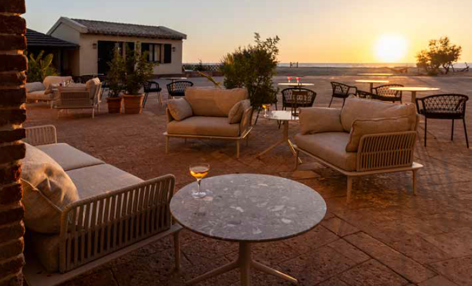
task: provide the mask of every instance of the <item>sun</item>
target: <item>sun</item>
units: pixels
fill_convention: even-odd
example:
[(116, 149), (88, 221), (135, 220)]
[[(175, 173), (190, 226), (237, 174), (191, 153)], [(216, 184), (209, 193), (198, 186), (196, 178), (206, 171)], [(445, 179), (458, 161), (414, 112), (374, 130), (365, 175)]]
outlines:
[(396, 63), (401, 61), (405, 57), (407, 50), (408, 44), (407, 40), (403, 37), (399, 35), (382, 35), (376, 42), (374, 49), (377, 59), (382, 62), (387, 63)]

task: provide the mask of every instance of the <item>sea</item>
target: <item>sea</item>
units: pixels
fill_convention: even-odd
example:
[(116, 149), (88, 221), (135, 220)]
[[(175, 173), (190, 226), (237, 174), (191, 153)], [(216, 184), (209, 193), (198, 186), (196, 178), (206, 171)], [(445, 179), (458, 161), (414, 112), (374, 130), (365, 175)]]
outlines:
[[(328, 68), (377, 68), (388, 67), (392, 68), (399, 67), (416, 67), (416, 63), (305, 63), (299, 62), (297, 67), (303, 67), (307, 68), (311, 67)], [(465, 63), (455, 63), (454, 66), (456, 68), (464, 68), (468, 65)], [(290, 63), (282, 63), (278, 63), (278, 67), (290, 67)], [(203, 65), (217, 65), (220, 63), (203, 63)], [(187, 63), (192, 65), (196, 65), (199, 63)], [(296, 65), (296, 62), (291, 63)]]

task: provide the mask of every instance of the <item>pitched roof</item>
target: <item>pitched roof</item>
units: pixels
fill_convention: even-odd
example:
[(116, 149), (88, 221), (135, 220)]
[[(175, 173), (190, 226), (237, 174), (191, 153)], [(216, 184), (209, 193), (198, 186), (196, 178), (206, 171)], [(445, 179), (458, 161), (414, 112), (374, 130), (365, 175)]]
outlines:
[(120, 23), (100, 21), (80, 19), (70, 19), (71, 21), (76, 23), (86, 28), (86, 33), (93, 34), (111, 35), (122, 36), (131, 36), (147, 38), (170, 39), (174, 39), (179, 40), (186, 39), (186, 35), (182, 33), (176, 31), (163, 26), (152, 26), (133, 24)]
[(76, 44), (72, 43), (56, 38), (52, 36), (48, 35), (29, 29), (27, 29), (26, 34), (27, 41), (27, 45), (31, 47), (37, 46), (46, 47), (54, 47), (71, 48), (75, 48), (80, 47)]

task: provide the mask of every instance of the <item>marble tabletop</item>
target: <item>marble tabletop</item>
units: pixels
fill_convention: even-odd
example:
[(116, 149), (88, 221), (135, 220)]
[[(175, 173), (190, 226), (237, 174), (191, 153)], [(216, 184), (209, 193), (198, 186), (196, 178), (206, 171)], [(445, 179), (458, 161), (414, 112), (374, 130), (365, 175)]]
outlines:
[(292, 115), (292, 111), (278, 110), (275, 111), (268, 111), (266, 115), (264, 115), (264, 118), (271, 120), (286, 121), (298, 121), (300, 117)]
[(197, 233), (210, 237), (229, 241), (246, 242), (256, 242), (273, 241), (295, 236), (310, 230), (322, 220), (326, 213), (327, 208), (324, 200), (317, 192), (305, 185), (285, 178), (265, 175), (247, 174), (234, 174), (207, 178), (202, 181), (202, 188), (211, 192), (208, 196), (202, 199), (196, 199), (190, 195), (193, 188), (197, 188), (196, 183), (192, 183), (179, 190), (173, 197), (170, 204), (171, 213), (181, 225)]

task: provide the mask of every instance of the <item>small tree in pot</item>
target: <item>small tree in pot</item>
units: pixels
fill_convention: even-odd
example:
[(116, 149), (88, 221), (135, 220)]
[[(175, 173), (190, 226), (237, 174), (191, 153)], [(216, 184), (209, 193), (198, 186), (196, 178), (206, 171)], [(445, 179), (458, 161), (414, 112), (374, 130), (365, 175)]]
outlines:
[(122, 108), (122, 98), (121, 94), (123, 87), (121, 80), (124, 72), (124, 60), (120, 52), (119, 48), (114, 48), (114, 56), (112, 61), (108, 63), (109, 69), (107, 76), (107, 81), (109, 89), (107, 100), (109, 113), (120, 113)]
[(124, 100), (125, 113), (130, 114), (142, 113), (142, 103), (144, 95), (139, 92), (143, 85), (145, 83), (151, 79), (153, 75), (153, 68), (154, 64), (148, 61), (148, 52), (140, 53), (140, 44), (137, 43), (137, 49), (133, 50), (126, 46), (126, 56), (124, 60), (124, 70), (122, 73), (121, 80), (123, 88), (124, 94), (123, 96)]

